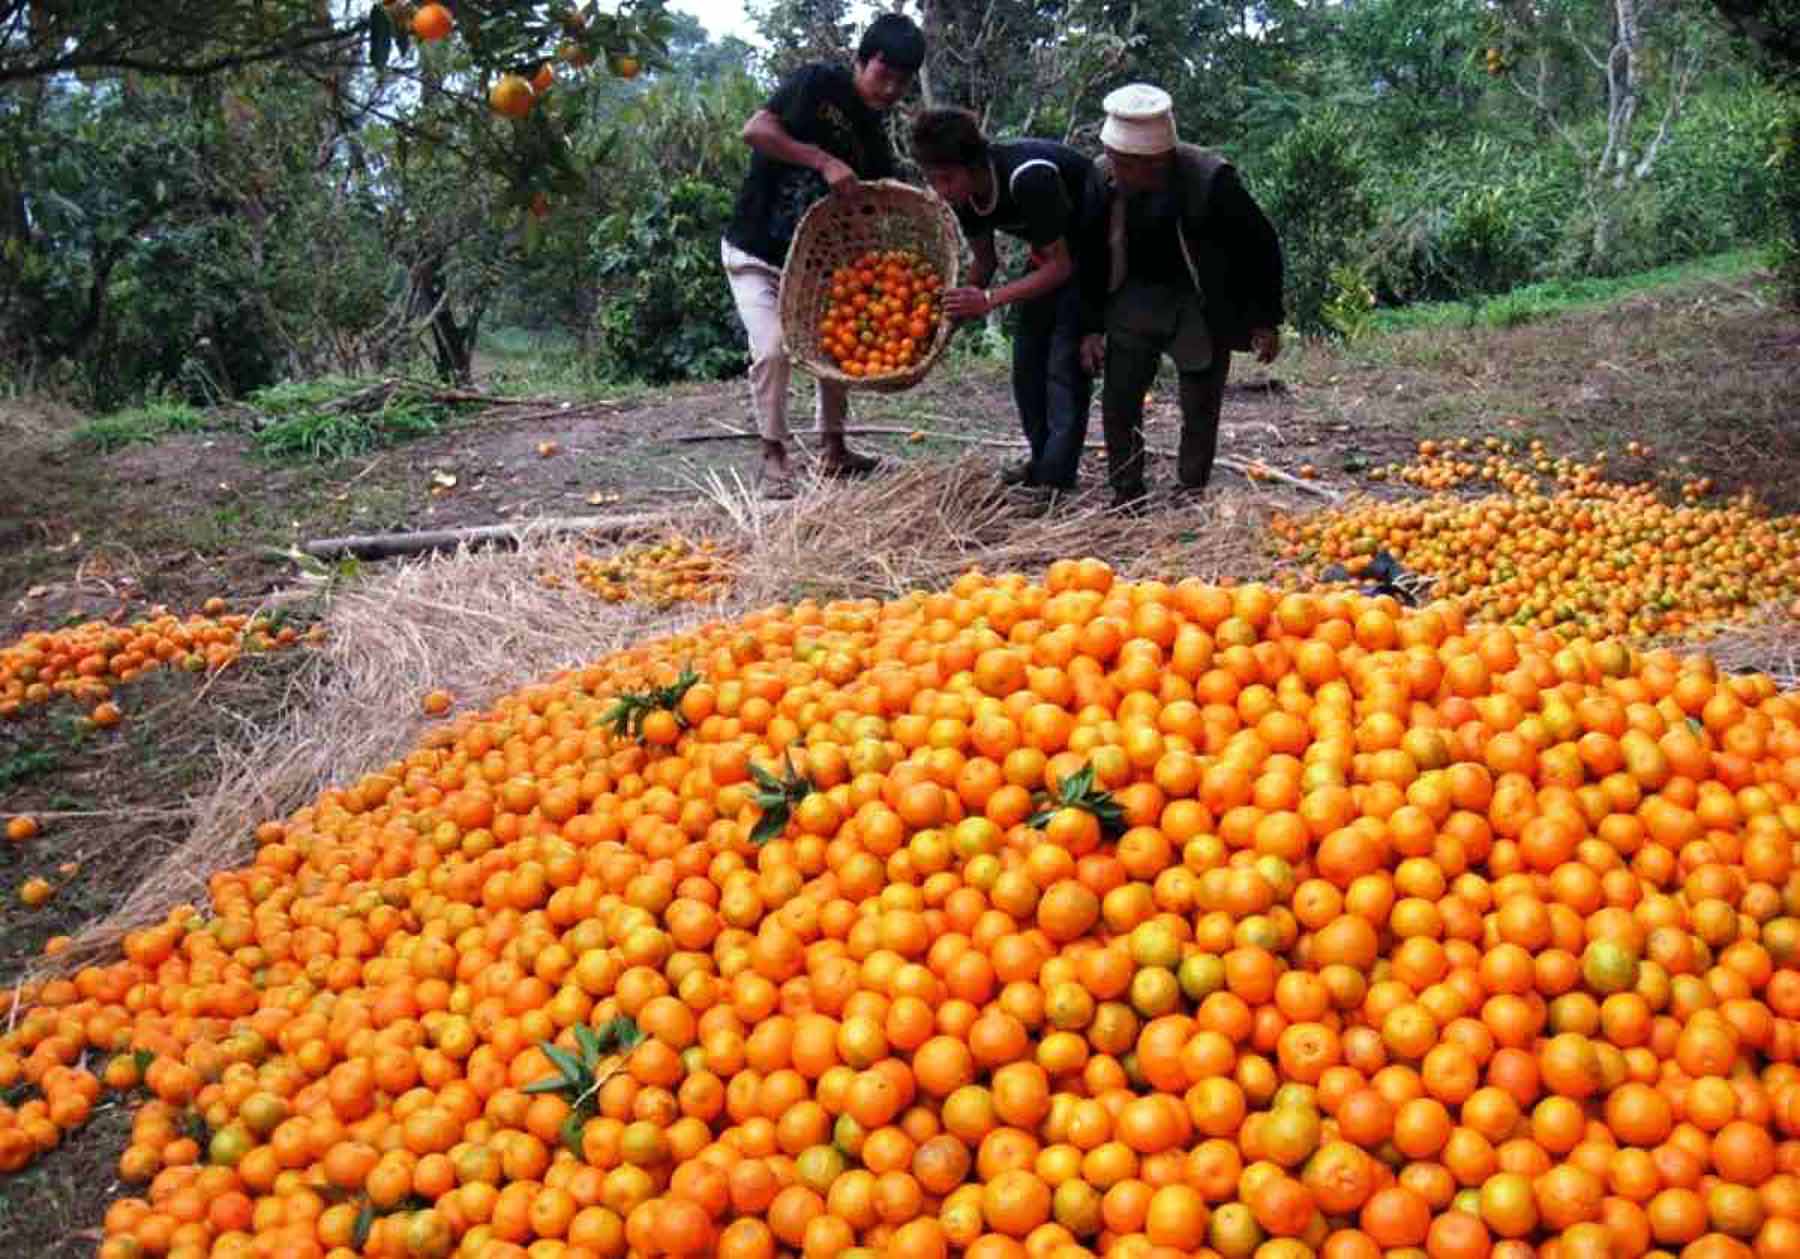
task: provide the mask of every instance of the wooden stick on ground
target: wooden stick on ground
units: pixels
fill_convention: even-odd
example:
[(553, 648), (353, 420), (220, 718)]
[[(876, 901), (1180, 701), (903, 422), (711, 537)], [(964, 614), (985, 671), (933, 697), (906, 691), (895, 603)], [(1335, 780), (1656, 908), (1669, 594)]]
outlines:
[(318, 559), (333, 559), (351, 556), (361, 559), (377, 559), (451, 549), (464, 545), (516, 545), (527, 533), (587, 533), (603, 536), (618, 536), (646, 532), (671, 524), (677, 517), (676, 513), (658, 512), (608, 516), (549, 518), (509, 524), (466, 527), (405, 533), (352, 536), (311, 540), (302, 546), (303, 553)]

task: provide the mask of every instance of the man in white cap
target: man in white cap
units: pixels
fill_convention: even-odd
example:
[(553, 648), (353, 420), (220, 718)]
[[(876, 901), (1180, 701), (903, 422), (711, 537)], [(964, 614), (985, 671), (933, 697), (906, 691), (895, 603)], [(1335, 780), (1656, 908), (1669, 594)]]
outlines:
[(1095, 164), (1093, 239), (1083, 251), (1083, 297), (1105, 334), (1086, 337), (1082, 356), (1090, 371), (1104, 369), (1102, 408), (1109, 477), (1117, 509), (1134, 509), (1146, 495), (1142, 425), (1144, 398), (1166, 353), (1178, 369), (1182, 425), (1177, 474), (1184, 489), (1204, 489), (1215, 458), (1220, 411), (1232, 350), (1253, 351), (1264, 364), (1278, 356), (1282, 318), (1282, 254), (1274, 229), (1223, 157), (1178, 140), (1169, 94), (1147, 84), (1132, 84), (1107, 95), (1100, 138), (1106, 154)]

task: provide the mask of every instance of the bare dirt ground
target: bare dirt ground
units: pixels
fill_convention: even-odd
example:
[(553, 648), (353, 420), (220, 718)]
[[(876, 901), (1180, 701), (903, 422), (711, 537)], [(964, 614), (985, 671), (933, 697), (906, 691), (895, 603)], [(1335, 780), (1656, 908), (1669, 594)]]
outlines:
[[(752, 476), (754, 443), (680, 439), (749, 425), (748, 400), (738, 381), (469, 414), (432, 436), (332, 464), (276, 462), (257, 454), (249, 436), (229, 427), (101, 452), (75, 437), (85, 417), (51, 400), (0, 401), (0, 642), (90, 617), (137, 617), (158, 602), (185, 613), (216, 593), (241, 611), (294, 584), (299, 569), (283, 552), (309, 538), (677, 507), (708, 477)], [(1507, 330), (1448, 328), (1377, 338), (1352, 347), (1302, 346), (1265, 370), (1240, 357), (1225, 408), (1221, 454), (1293, 472), (1312, 463), (1322, 483), (1342, 492), (1399, 492), (1367, 478), (1368, 469), (1408, 458), (1423, 437), (1542, 438), (1556, 454), (1587, 456), (1605, 450), (1623, 475), (1712, 476), (1723, 494), (1750, 487), (1777, 511), (1800, 511), (1800, 316), (1777, 311), (1755, 280), (1676, 287), (1610, 307)], [(128, 720), (116, 730), (87, 730), (71, 707), (53, 705), (0, 727), (0, 815), (30, 811), (47, 819), (38, 841), (0, 849), (0, 985), (13, 981), (50, 936), (69, 932), (117, 903), (184, 834), (184, 804), (216, 775), (219, 744), (281, 709), (294, 663), (280, 654), (246, 658), (201, 690), (191, 676), (154, 675), (134, 688)], [(1017, 430), (1003, 365), (951, 360), (906, 395), (858, 397), (853, 424), (896, 431), (858, 437), (858, 444), (893, 461), (953, 457), (980, 438), (998, 466)], [(128, 1129), (126, 1108), (113, 1101), (66, 1147), (0, 1187), (0, 1236), (48, 1257), (91, 1253), (105, 1201), (121, 1192), (113, 1170)], [(1178, 437), (1171, 376), (1164, 374), (1147, 415), (1150, 444), (1172, 448)], [(29, 875), (49, 876), (60, 888), (48, 908), (24, 911), (11, 893)], [(1083, 466), (1088, 485), (1104, 480), (1104, 459), (1096, 450)], [(1649, 460), (1623, 456), (1631, 439), (1651, 443)], [(809, 389), (798, 387), (794, 415), (807, 425)], [(1160, 460), (1152, 479), (1169, 482), (1173, 471)], [(1100, 439), (1096, 404), (1089, 441)]]

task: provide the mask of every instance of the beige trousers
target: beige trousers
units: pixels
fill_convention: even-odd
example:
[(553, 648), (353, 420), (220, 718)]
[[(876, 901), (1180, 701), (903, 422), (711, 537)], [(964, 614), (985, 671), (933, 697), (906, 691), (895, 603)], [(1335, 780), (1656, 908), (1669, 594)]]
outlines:
[[(748, 379), (760, 434), (764, 439), (785, 443), (790, 435), (787, 420), (788, 390), (792, 369), (783, 334), (779, 306), (780, 270), (722, 240), (721, 257), (739, 315), (747, 331), (751, 355)], [(817, 427), (821, 434), (842, 434), (848, 413), (848, 393), (842, 386), (831, 382), (817, 381)]]

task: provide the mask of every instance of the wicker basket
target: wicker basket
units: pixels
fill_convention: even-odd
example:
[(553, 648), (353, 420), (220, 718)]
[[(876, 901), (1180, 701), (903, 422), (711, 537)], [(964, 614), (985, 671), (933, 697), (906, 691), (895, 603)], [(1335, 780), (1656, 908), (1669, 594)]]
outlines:
[(963, 239), (950, 206), (933, 194), (892, 180), (863, 184), (854, 197), (826, 196), (806, 212), (795, 234), (782, 275), (779, 297), (782, 324), (790, 358), (811, 375), (852, 388), (894, 393), (914, 386), (928, 374), (948, 345), (953, 330), (947, 317), (941, 317), (927, 349), (911, 367), (878, 377), (851, 376), (842, 371), (820, 345), (819, 331), (834, 270), (871, 250), (910, 249), (934, 265), (947, 290), (957, 286), (960, 274)]

